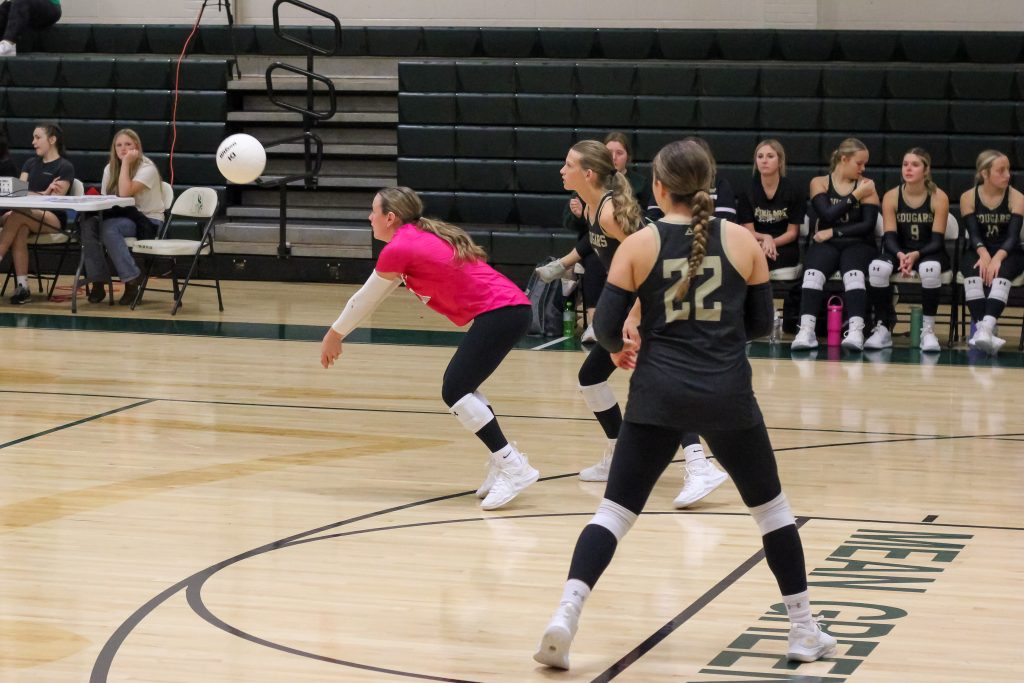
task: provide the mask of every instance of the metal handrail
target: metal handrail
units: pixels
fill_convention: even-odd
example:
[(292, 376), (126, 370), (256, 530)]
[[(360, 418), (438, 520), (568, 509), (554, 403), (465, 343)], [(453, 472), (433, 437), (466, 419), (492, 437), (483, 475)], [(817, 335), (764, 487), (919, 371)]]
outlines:
[[(333, 14), (298, 0), (276, 0), (273, 6), (273, 23), (275, 34), (281, 39), (304, 48), (309, 51), (325, 56), (334, 56), (341, 42), (341, 27), (339, 19)], [(329, 51), (318, 46), (282, 32), (280, 22), (279, 9), (282, 4), (289, 4), (331, 21), (334, 26), (334, 43)]]
[[(273, 20), (274, 32), (278, 38), (303, 48), (306, 54), (306, 69), (277, 61), (266, 69), (266, 79), (268, 98), (278, 108), (302, 114), (303, 122), (303, 133), (298, 136), (291, 136), (265, 145), (265, 149), (291, 142), (302, 141), (304, 148), (304, 172), (267, 181), (257, 179), (257, 184), (263, 187), (278, 187), (280, 200), (278, 256), (282, 258), (290, 256), (291, 248), (287, 241), (287, 190), (291, 183), (302, 181), (306, 189), (316, 189), (323, 160), (323, 141), (313, 130), (317, 123), (331, 118), (337, 113), (337, 95), (333, 82), (328, 78), (314, 72), (314, 59), (315, 55), (328, 56), (335, 55), (341, 42), (341, 23), (335, 15), (299, 0), (276, 0), (273, 5)], [(334, 25), (333, 44), (327, 49), (285, 33), (280, 24), (280, 6), (289, 4), (328, 20)], [(306, 103), (304, 107), (286, 102), (275, 94), (272, 75), (277, 69), (302, 76), (306, 79)], [(316, 111), (314, 81), (326, 84), (329, 106), (326, 111)]]
[[(268, 97), (272, 103), (281, 108), (309, 116), (318, 120), (327, 120), (333, 117), (337, 111), (337, 98), (335, 86), (329, 78), (305, 69), (281, 62), (275, 62), (266, 70), (266, 80)], [(286, 102), (277, 98), (274, 91), (272, 74), (276, 70), (287, 71), (325, 84), (327, 88), (326, 94), (329, 98), (329, 109), (324, 112), (319, 112), (310, 108), (303, 107)]]

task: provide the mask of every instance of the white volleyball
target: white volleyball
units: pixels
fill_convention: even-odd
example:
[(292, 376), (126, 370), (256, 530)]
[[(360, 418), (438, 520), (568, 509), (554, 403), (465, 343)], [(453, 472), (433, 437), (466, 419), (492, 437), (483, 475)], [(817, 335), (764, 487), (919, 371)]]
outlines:
[(223, 140), (217, 151), (216, 160), (219, 171), (228, 181), (238, 184), (245, 184), (255, 181), (263, 172), (266, 165), (266, 152), (261, 143), (253, 136), (246, 134), (234, 134)]

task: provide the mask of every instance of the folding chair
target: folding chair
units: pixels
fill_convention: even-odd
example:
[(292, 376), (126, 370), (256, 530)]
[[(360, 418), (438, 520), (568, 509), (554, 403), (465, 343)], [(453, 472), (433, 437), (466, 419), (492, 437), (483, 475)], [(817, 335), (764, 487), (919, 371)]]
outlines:
[[(64, 263), (72, 247), (79, 244), (77, 221), (68, 225), (64, 229), (54, 232), (36, 232), (29, 238), (28, 246), (31, 260), (33, 264), (39, 293), (43, 292), (43, 279), (50, 282), (47, 292), (47, 300), (51, 300)], [(52, 253), (60, 255), (58, 264), (52, 276), (43, 276), (40, 260), (40, 253)], [(84, 196), (84, 185), (80, 180), (74, 179), (67, 195), (72, 196)], [(0, 297), (5, 293), (14, 271), (12, 262), (0, 293)]]
[[(172, 290), (153, 290), (158, 291), (170, 291), (175, 296), (171, 314), (175, 315), (181, 304), (185, 292), (202, 256), (214, 257), (214, 285), (193, 283), (197, 287), (215, 288), (217, 292), (219, 311), (224, 310), (214, 251), (214, 230), (213, 221), (218, 205), (217, 192), (210, 187), (192, 187), (183, 192), (173, 204), (168, 217), (161, 229), (157, 239), (136, 241), (132, 248), (133, 253), (143, 254), (146, 262), (143, 272), (143, 280), (135, 300), (130, 307), (134, 309), (140, 302), (146, 290), (154, 262), (159, 258), (171, 261)], [(195, 223), (201, 236), (199, 240), (171, 239), (167, 236), (177, 217)], [(190, 257), (191, 262), (184, 280), (179, 287), (176, 269), (177, 258)]]

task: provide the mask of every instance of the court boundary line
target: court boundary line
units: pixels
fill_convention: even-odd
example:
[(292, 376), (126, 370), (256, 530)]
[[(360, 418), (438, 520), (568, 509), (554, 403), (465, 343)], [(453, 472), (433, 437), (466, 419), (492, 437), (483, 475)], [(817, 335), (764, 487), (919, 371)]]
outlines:
[[(186, 588), (186, 598), (196, 615), (222, 631), (253, 643), (291, 654), (329, 663), (409, 678), (469, 683), (463, 680), (403, 671), (337, 659), (274, 642), (252, 634), (228, 623), (216, 616), (202, 599), (202, 590), (208, 580), (225, 567), (220, 567), (193, 577)], [(679, 614), (592, 680), (592, 683), (605, 683), (613, 679), (655, 647), (724, 592), (764, 559), (763, 547), (709, 589)], [(322, 535), (312, 535), (277, 544), (271, 549), (276, 550), (316, 542), (380, 532), (413, 529), (422, 527), (503, 520), (541, 519), (559, 517), (589, 517), (591, 512), (562, 512), (558, 513), (535, 513), (486, 517), (465, 517), (404, 523)], [(1012, 527), (1008, 528), (979, 525), (934, 524), (925, 522), (902, 522), (891, 520), (873, 520), (799, 516), (795, 519), (799, 529), (810, 521), (837, 521), (858, 523), (895, 524), (905, 526), (939, 526), (1024, 531), (1024, 527)], [(748, 512), (691, 512), (683, 510), (643, 512), (642, 516), (693, 515), (728, 517), (750, 517)], [(559, 475), (547, 479), (560, 478), (570, 475)]]
[(135, 403), (110, 410), (55, 427), (33, 434), (0, 444), (0, 449), (2, 449), (32, 440), (47, 435), (89, 422), (114, 414), (129, 410), (133, 408), (152, 403), (160, 400), (151, 398), (136, 401)]
[[(128, 400), (143, 400), (210, 405), (311, 410), (390, 413), (449, 416), (450, 412), (439, 410), (420, 410), (385, 408), (365, 408), (357, 407), (267, 403), (202, 399), (189, 399), (166, 397), (149, 397), (81, 392), (53, 392), (34, 390), (10, 389), (0, 389), (0, 394), (17, 394), (51, 396), (67, 396), (93, 398), (118, 398)], [(891, 432), (827, 429), (779, 426), (769, 426), (769, 430), (818, 433), (854, 434), (904, 437), (912, 439), (961, 438), (961, 435), (928, 435), (899, 432)], [(504, 414), (499, 412), (496, 416), (503, 419), (521, 419), (556, 420), (587, 422), (595, 422), (594, 417), (553, 416)], [(970, 435), (979, 438), (1001, 438), (1019, 436), (1024, 437), (1024, 433), (1010, 433), (1001, 435)]]
[[(201, 570), (167, 588), (138, 608), (115, 630), (104, 644), (94, 664), (90, 677), (90, 683), (106, 683), (115, 657), (125, 640), (143, 620), (171, 598), (183, 590), (187, 591), (198, 580), (200, 587), (212, 576), (227, 567), (247, 559), (275, 550), (318, 540), (375, 532), (386, 529), (470, 521), (485, 521), (566, 516), (588, 516), (592, 512), (548, 513), (521, 515), (498, 515), (414, 523), (313, 537), (326, 531), (392, 513), (473, 494), (473, 490), (426, 499), (363, 514), (292, 535), (242, 553)], [(1024, 532), (1024, 527), (1004, 527), (980, 525), (832, 517), (800, 516), (804, 524), (811, 521), (822, 521), (883, 524), (1011, 531)], [(683, 510), (668, 511), (650, 511), (641, 514), (654, 516), (671, 515), (693, 515), (743, 517), (750, 515), (745, 512), (691, 512)], [(415, 673), (380, 669), (390, 675), (429, 680), (452, 681), (460, 680), (435, 677)], [(225, 622), (223, 627), (209, 621), (212, 625), (238, 637), (249, 635)], [(352, 664), (310, 653), (313, 658), (341, 665)], [(763, 553), (763, 548), (745, 562), (751, 562), (758, 557), (751, 567), (759, 563)], [(579, 473), (570, 473), (544, 478), (540, 481), (564, 478)], [(734, 584), (749, 568), (734, 577)], [(702, 607), (686, 617), (691, 619)], [(295, 651), (297, 656), (308, 656), (300, 651)], [(250, 641), (260, 644), (254, 635)], [(376, 670), (367, 665), (356, 666)], [(195, 612), (201, 618), (206, 619), (202, 614)], [(284, 651), (284, 646), (275, 649)]]

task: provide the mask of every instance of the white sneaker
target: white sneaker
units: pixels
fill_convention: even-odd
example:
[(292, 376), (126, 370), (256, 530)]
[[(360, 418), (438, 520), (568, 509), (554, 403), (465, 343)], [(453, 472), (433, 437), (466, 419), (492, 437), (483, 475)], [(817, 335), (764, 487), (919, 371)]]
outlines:
[(882, 322), (876, 324), (872, 333), (863, 344), (863, 348), (874, 350), (893, 347), (891, 333)]
[(15, 43), (6, 40), (2, 40), (0, 43), (0, 57), (12, 57), (17, 55), (16, 47)]
[(921, 332), (920, 349), (923, 352), (938, 352), (941, 350), (941, 346), (932, 327), (924, 327)]
[(565, 670), (569, 670), (569, 651), (574, 637), (578, 629), (579, 613), (572, 603), (562, 603), (557, 609), (547, 627), (538, 646), (537, 652), (533, 656), (534, 660), (547, 666)]
[(841, 347), (850, 350), (860, 351), (864, 349), (865, 342), (863, 330), (865, 326), (863, 322), (849, 323), (849, 327), (841, 343)]
[(581, 342), (586, 343), (596, 343), (597, 339), (592, 324), (590, 324), (583, 333), (581, 337)]
[(813, 629), (801, 624), (793, 624), (788, 635), (788, 651), (787, 656), (790, 661), (813, 662), (825, 657), (835, 654), (837, 641), (834, 637), (822, 631), (816, 620), (813, 625)]
[(561, 261), (557, 259), (535, 269), (535, 271), (540, 279), (546, 283), (554, 282), (554, 280), (569, 276), (572, 272), (564, 266)]
[(481, 499), (485, 498), (493, 486), (499, 470), (494, 464), (492, 460), (489, 457), (487, 463), (485, 464), (486, 472), (485, 478), (482, 484), (476, 491), (476, 497)]
[(979, 323), (976, 327), (975, 333), (967, 343), (970, 347), (979, 349), (991, 355), (995, 355), (1001, 347), (1005, 344), (1005, 340), (994, 336), (985, 325)]
[(683, 509), (697, 502), (709, 494), (729, 478), (726, 472), (720, 470), (707, 459), (701, 459), (684, 465), (684, 469), (686, 476), (684, 486), (673, 502), (674, 508)]
[(803, 350), (817, 348), (818, 342), (815, 331), (814, 326), (801, 326), (791, 344), (791, 350)]
[(523, 462), (519, 465), (514, 465), (504, 468), (496, 467), (497, 471), (494, 481), (480, 507), (484, 510), (492, 510), (502, 507), (511, 501), (522, 491), (537, 481), (539, 477), (539, 471), (530, 465), (526, 456), (520, 453)]
[(580, 480), (590, 482), (603, 482), (607, 481), (614, 452), (614, 444), (609, 443), (600, 462), (590, 467), (583, 469), (579, 474)]

